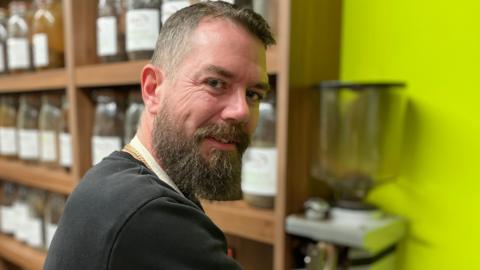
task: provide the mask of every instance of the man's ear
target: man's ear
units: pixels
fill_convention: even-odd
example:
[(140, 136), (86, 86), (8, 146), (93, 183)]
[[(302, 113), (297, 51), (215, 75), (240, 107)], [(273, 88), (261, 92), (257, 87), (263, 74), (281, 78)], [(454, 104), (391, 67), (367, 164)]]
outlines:
[(142, 96), (145, 106), (146, 111), (150, 114), (156, 115), (161, 103), (160, 100), (161, 91), (158, 91), (159, 86), (161, 86), (164, 81), (164, 75), (160, 68), (155, 66), (151, 64), (147, 64), (142, 70), (141, 75), (141, 86)]

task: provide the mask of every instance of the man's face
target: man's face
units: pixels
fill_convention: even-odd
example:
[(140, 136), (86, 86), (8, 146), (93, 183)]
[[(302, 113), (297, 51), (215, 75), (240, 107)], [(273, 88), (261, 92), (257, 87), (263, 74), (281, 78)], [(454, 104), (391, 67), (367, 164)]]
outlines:
[(194, 32), (191, 38), (189, 51), (175, 71), (175, 76), (166, 75), (166, 79), (159, 88), (159, 96), (161, 107), (155, 120), (153, 135), (153, 144), (156, 156), (163, 168), (181, 190), (185, 193), (212, 200), (241, 199), (241, 158), (249, 143), (249, 139), (255, 128), (258, 116), (259, 100), (266, 95), (268, 88), (268, 78), (266, 70), (265, 51), (262, 43), (241, 27), (229, 21), (216, 19), (202, 22)]

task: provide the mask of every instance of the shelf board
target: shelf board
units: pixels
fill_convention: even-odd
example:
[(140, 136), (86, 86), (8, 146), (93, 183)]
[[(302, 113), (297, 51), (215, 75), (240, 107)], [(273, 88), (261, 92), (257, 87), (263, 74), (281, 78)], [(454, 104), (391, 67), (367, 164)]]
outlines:
[(60, 169), (53, 169), (36, 165), (26, 164), (20, 161), (13, 161), (2, 159), (0, 159), (0, 179), (2, 180), (11, 181), (20, 184), (34, 187), (64, 194), (68, 194), (72, 192), (76, 184), (74, 178), (68, 173)]
[(0, 76), (0, 92), (3, 93), (11, 92), (28, 91), (51, 90), (65, 89), (67, 86), (67, 74), (64, 68), (60, 69), (56, 69), (32, 72), (13, 74), (8, 74)]
[[(90, 65), (76, 67), (75, 76), (76, 85), (79, 87), (97, 87), (108, 86), (127, 85), (140, 84), (140, 76), (142, 68), (150, 61), (148, 60), (138, 60), (136, 61), (110, 63)], [(272, 47), (267, 50), (267, 65), (269, 74), (276, 74), (278, 69), (277, 58), (277, 47)]]
[(244, 201), (222, 202), (207, 202), (205, 201), (201, 203), (207, 214), (225, 233), (273, 245), (274, 241), (275, 222), (274, 219), (274, 211), (269, 209), (264, 209), (254, 208), (248, 205)]
[(21, 267), (22, 268), (28, 270), (42, 270), (44, 262), (46, 258), (46, 253), (32, 248), (28, 246), (17, 241), (11, 237), (4, 235), (0, 235), (0, 257), (4, 258), (10, 262)]

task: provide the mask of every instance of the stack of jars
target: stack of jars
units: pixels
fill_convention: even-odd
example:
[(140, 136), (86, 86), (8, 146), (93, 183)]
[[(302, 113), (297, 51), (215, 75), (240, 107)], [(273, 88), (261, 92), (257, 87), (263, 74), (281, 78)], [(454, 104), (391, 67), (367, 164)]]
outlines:
[(69, 130), (68, 115), (69, 106), (66, 96), (56, 92), (48, 92), (50, 93), (37, 94), (27, 93), (18, 95), (14, 94), (4, 94), (0, 96), (0, 157), (7, 159), (19, 159), (27, 163), (39, 163), (45, 166), (56, 168), (61, 167), (69, 170), (72, 161), (71, 144), (71, 138)]
[(128, 91), (128, 105), (125, 111), (125, 93), (114, 89), (98, 89), (93, 92), (93, 97), (96, 103), (94, 122), (93, 134), (91, 142), (92, 150), (92, 165), (94, 165), (113, 152), (121, 149), (122, 145), (128, 143), (135, 136), (141, 114), (144, 108), (140, 90), (134, 89)]
[(31, 6), (28, 1), (11, 1), (9, 4), (8, 17), (6, 9), (0, 8), (0, 74), (29, 71), (33, 69), (37, 70), (64, 67), (64, 49), (63, 24), (61, 0), (35, 0)]
[(0, 182), (0, 232), (7, 235), (14, 237), (18, 240), (34, 248), (42, 250), (48, 249), (59, 222), (65, 206), (66, 196), (54, 193), (48, 193), (42, 190), (14, 184), (9, 182)]
[[(110, 62), (128, 60), (148, 59), (152, 57), (155, 48), (157, 37), (161, 27), (172, 14), (183, 8), (200, 1), (199, 0), (98, 0), (98, 15), (96, 23), (97, 27), (97, 55), (101, 62)], [(226, 1), (240, 6), (252, 8), (266, 18), (273, 25), (275, 16), (273, 0), (232, 0)]]

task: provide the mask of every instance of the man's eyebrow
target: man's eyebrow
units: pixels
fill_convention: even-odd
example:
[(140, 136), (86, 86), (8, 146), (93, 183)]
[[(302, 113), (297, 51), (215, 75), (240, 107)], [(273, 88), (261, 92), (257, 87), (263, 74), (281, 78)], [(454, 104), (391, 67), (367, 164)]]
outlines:
[(211, 72), (215, 73), (223, 77), (228, 78), (233, 78), (234, 76), (235, 75), (231, 72), (221, 67), (213, 65), (209, 65), (204, 71)]

